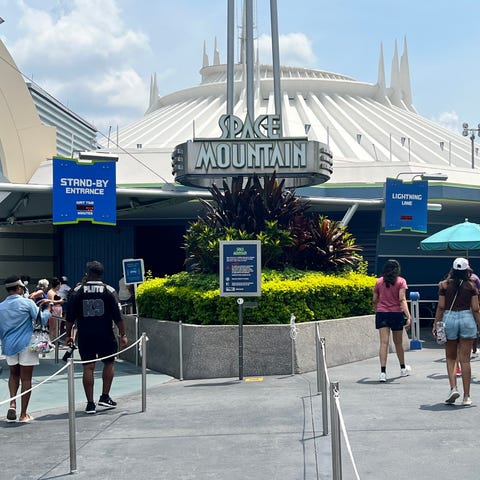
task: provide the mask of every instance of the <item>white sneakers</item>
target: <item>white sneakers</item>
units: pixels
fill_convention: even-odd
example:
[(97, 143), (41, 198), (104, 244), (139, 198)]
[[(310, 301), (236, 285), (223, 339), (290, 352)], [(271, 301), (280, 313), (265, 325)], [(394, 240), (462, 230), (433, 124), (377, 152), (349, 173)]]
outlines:
[[(406, 377), (410, 375), (412, 370), (410, 365), (405, 365), (405, 368), (401, 368), (400, 371), (400, 377)], [(385, 382), (387, 381), (387, 377), (386, 373), (382, 372), (381, 372), (379, 376), (379, 382)]]
[(471, 406), (472, 404), (472, 402), (471, 397), (467, 396), (464, 396), (462, 404), (465, 406)]
[(446, 400), (445, 399), (445, 404), (454, 404), (457, 398), (459, 398), (460, 395), (457, 389), (456, 388), (452, 388)]

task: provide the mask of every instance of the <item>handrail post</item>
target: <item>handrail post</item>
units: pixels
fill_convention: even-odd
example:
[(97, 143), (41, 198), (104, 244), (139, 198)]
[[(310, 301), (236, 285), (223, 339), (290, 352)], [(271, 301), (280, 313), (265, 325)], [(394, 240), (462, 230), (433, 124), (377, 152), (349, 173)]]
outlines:
[(141, 370), (142, 372), (142, 412), (146, 412), (146, 393), (147, 387), (146, 382), (147, 350), (146, 345), (147, 341), (147, 337), (145, 332), (143, 332), (141, 338), (142, 338), (141, 343), (142, 368)]
[(73, 357), (68, 358), (68, 404), (69, 426), (69, 436), (70, 458), (70, 473), (77, 473), (76, 450), (76, 434), (75, 411), (74, 377), (74, 366)]
[[(138, 341), (139, 337), (139, 322), (138, 315), (139, 314), (135, 313), (135, 342)], [(138, 349), (135, 349), (135, 364), (138, 368), (139, 363), (138, 362)]]
[(321, 358), (320, 341), (319, 334), (320, 336), (319, 330), (319, 326), (318, 321), (315, 325), (315, 337), (316, 359), (316, 366), (317, 390), (317, 394), (321, 393)]
[(336, 400), (339, 396), (339, 382), (331, 382), (330, 387), (330, 401), (331, 433), (332, 469), (332, 480), (341, 480), (342, 478), (341, 446), (340, 425), (340, 420)]
[(297, 335), (297, 331), (295, 323), (296, 318), (294, 314), (292, 313), (291, 312), (290, 323), (290, 327), (291, 349), (291, 364), (292, 376), (296, 375), (295, 374), (295, 342)]
[(179, 320), (179, 331), (178, 335), (179, 341), (179, 380), (183, 380), (183, 324), (181, 320)]
[(322, 418), (323, 434), (324, 436), (328, 435), (329, 431), (328, 422), (328, 382), (326, 372), (327, 364), (326, 366), (325, 345), (325, 338), (321, 336), (320, 341), (320, 346), (322, 363), (321, 374), (321, 380), (322, 402)]

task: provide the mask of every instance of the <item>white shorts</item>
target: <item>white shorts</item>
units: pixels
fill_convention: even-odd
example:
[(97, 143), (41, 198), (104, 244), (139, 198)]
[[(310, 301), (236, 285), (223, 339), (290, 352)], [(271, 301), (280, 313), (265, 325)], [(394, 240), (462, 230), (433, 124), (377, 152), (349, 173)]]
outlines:
[(22, 366), (32, 366), (39, 365), (39, 356), (38, 352), (30, 352), (29, 345), (18, 353), (14, 355), (5, 357), (8, 365), (13, 366), (19, 364)]

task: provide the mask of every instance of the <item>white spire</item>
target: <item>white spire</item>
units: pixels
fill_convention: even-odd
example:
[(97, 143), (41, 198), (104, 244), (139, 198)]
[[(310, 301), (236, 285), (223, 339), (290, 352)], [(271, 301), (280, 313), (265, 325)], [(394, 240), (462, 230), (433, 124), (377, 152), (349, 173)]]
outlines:
[(412, 107), (412, 97), (410, 75), (408, 58), (407, 41), (405, 35), (404, 40), (404, 44), (403, 53), (401, 57), (400, 64), (400, 86), (402, 94), (402, 97), (407, 107)]
[(394, 56), (392, 61), (391, 78), (389, 97), (394, 105), (401, 106), (402, 102), (400, 84), (400, 76), (398, 56), (398, 51), (397, 42), (395, 39), (395, 45)]
[(156, 109), (157, 107), (159, 96), (157, 81), (156, 73), (153, 73), (151, 77), (150, 86), (149, 106), (146, 113), (148, 113)]
[(378, 88), (377, 99), (381, 101), (385, 99), (386, 93), (386, 86), (385, 73), (384, 62), (383, 45), (381, 42), (380, 49), (378, 71), (377, 86)]
[(217, 45), (217, 38), (215, 35), (214, 46), (214, 54), (213, 65), (220, 65), (220, 58), (219, 51)]
[(206, 51), (206, 41), (204, 41), (203, 54), (203, 58), (202, 67), (204, 68), (209, 66), (209, 62), (208, 55)]

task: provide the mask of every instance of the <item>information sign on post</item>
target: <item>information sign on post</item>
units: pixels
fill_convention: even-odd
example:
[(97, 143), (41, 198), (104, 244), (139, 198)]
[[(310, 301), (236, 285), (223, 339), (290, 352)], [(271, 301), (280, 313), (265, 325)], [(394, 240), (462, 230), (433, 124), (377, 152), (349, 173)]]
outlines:
[(233, 240), (231, 241), (220, 241), (220, 296), (234, 296), (238, 297), (257, 296), (261, 296), (261, 242), (258, 240)]
[(144, 282), (144, 266), (143, 259), (123, 259), (123, 271), (126, 285), (136, 284)]

